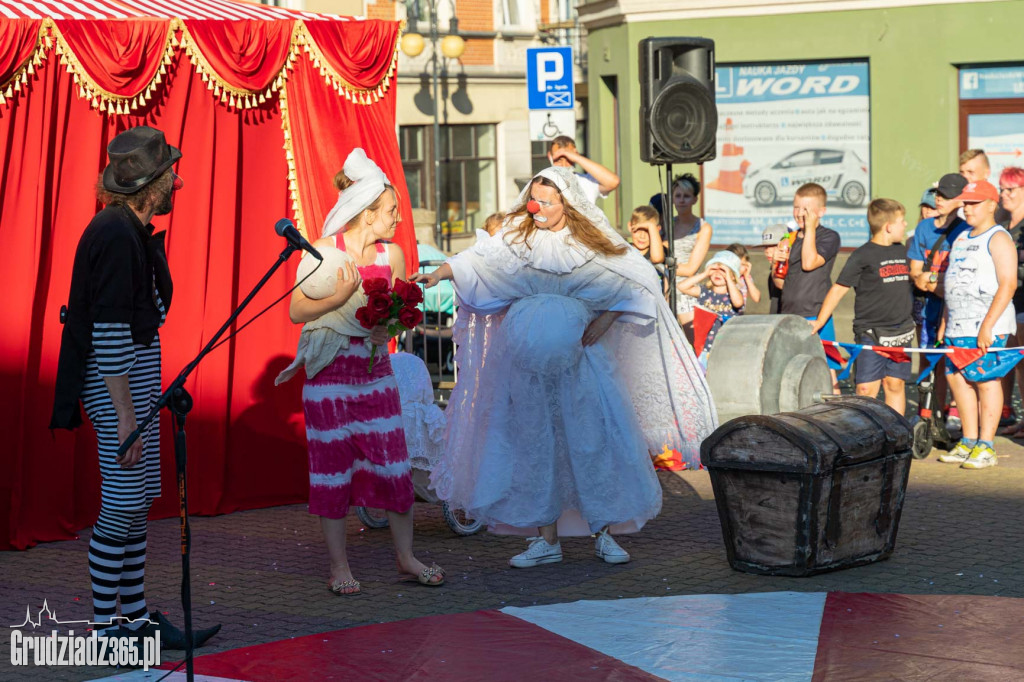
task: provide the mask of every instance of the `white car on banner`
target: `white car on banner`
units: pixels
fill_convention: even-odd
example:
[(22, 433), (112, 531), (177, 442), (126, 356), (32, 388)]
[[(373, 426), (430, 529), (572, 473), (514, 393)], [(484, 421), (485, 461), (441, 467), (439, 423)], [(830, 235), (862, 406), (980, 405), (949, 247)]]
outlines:
[(792, 200), (795, 192), (801, 185), (812, 182), (823, 186), (831, 200), (840, 202), (850, 207), (861, 207), (867, 198), (869, 182), (868, 166), (853, 150), (833, 149), (804, 149), (793, 153), (772, 164), (749, 170), (743, 180), (743, 195), (758, 206), (765, 207)]

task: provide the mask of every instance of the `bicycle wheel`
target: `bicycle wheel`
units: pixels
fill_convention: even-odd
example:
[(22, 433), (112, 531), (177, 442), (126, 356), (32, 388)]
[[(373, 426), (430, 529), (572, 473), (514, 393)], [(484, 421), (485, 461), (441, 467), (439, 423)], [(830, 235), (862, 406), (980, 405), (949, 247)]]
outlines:
[(365, 526), (372, 529), (388, 528), (389, 524), (387, 516), (383, 510), (377, 509), (373, 509), (362, 507), (355, 507), (356, 515)]
[(445, 521), (449, 526), (457, 535), (464, 536), (475, 534), (485, 525), (479, 521), (475, 521), (467, 517), (463, 511), (451, 509), (446, 502), (442, 501), (442, 510)]

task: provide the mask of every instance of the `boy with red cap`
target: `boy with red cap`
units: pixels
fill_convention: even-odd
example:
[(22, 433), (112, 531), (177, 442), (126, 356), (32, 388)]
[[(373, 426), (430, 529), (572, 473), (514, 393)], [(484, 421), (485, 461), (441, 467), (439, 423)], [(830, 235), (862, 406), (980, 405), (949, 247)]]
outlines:
[(1011, 236), (994, 219), (999, 199), (998, 189), (984, 179), (967, 185), (957, 199), (963, 203), (966, 219), (972, 229), (961, 233), (952, 244), (945, 280), (946, 315), (939, 333), (945, 340), (947, 346), (983, 350), (986, 354), (958, 369), (954, 363), (948, 363), (947, 374), (950, 386), (960, 410), (963, 438), (953, 449), (939, 457), (940, 461), (960, 464), (965, 469), (980, 469), (998, 464), (994, 450), (994, 441), (1003, 401), (1000, 378), (1015, 367), (1018, 354), (987, 352), (991, 349), (1003, 348), (1016, 327), (1012, 298), (1017, 284), (1016, 253)]

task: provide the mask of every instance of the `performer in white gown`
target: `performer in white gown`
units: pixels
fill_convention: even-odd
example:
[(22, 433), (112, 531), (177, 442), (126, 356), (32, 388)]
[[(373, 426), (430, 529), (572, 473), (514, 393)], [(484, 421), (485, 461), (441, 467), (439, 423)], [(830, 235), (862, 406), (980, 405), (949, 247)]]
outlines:
[(431, 478), (439, 497), (500, 533), (541, 534), (509, 562), (517, 568), (561, 561), (559, 535), (597, 535), (596, 555), (613, 564), (630, 560), (609, 533), (635, 532), (661, 511), (661, 490), (650, 456), (667, 446), (679, 450), (690, 466), (699, 462), (699, 444), (717, 426), (711, 395), (690, 348), (663, 297), (656, 270), (611, 227), (603, 213), (584, 197), (571, 171), (553, 166), (540, 172), (525, 189), (500, 232), (452, 258), (434, 272), (416, 277), (428, 287), (452, 278), (461, 304), (455, 332), (459, 378), (447, 410), (447, 448)]

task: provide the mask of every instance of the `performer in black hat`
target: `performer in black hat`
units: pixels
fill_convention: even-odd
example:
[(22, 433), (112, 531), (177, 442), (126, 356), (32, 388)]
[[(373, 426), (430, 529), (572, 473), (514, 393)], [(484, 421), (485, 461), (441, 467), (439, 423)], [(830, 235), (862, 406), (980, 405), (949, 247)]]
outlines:
[[(73, 429), (81, 424), (80, 400), (97, 435), (101, 482), (101, 506), (90, 544), (89, 559), (95, 623), (112, 623), (108, 627), (96, 626), (102, 636), (140, 635), (154, 628), (147, 621), (156, 622), (165, 648), (184, 648), (184, 635), (156, 611), (148, 611), (144, 591), (147, 516), (152, 500), (160, 495), (159, 420), (155, 420), (120, 459), (116, 449), (136, 427), (136, 419), (147, 414), (161, 394), (161, 357), (159, 333), (171, 301), (172, 284), (164, 247), (164, 233), (153, 234), (152, 216), (171, 212), (174, 192), (184, 184), (172, 169), (182, 152), (166, 143), (164, 132), (142, 125), (118, 134), (107, 147), (109, 162), (97, 191), (106, 207), (94, 217), (82, 235), (76, 251), (67, 308), (61, 308), (63, 328), (51, 428)], [(117, 627), (112, 625), (120, 597), (122, 620), (140, 620)], [(196, 647), (214, 634), (215, 630), (195, 632)]]

